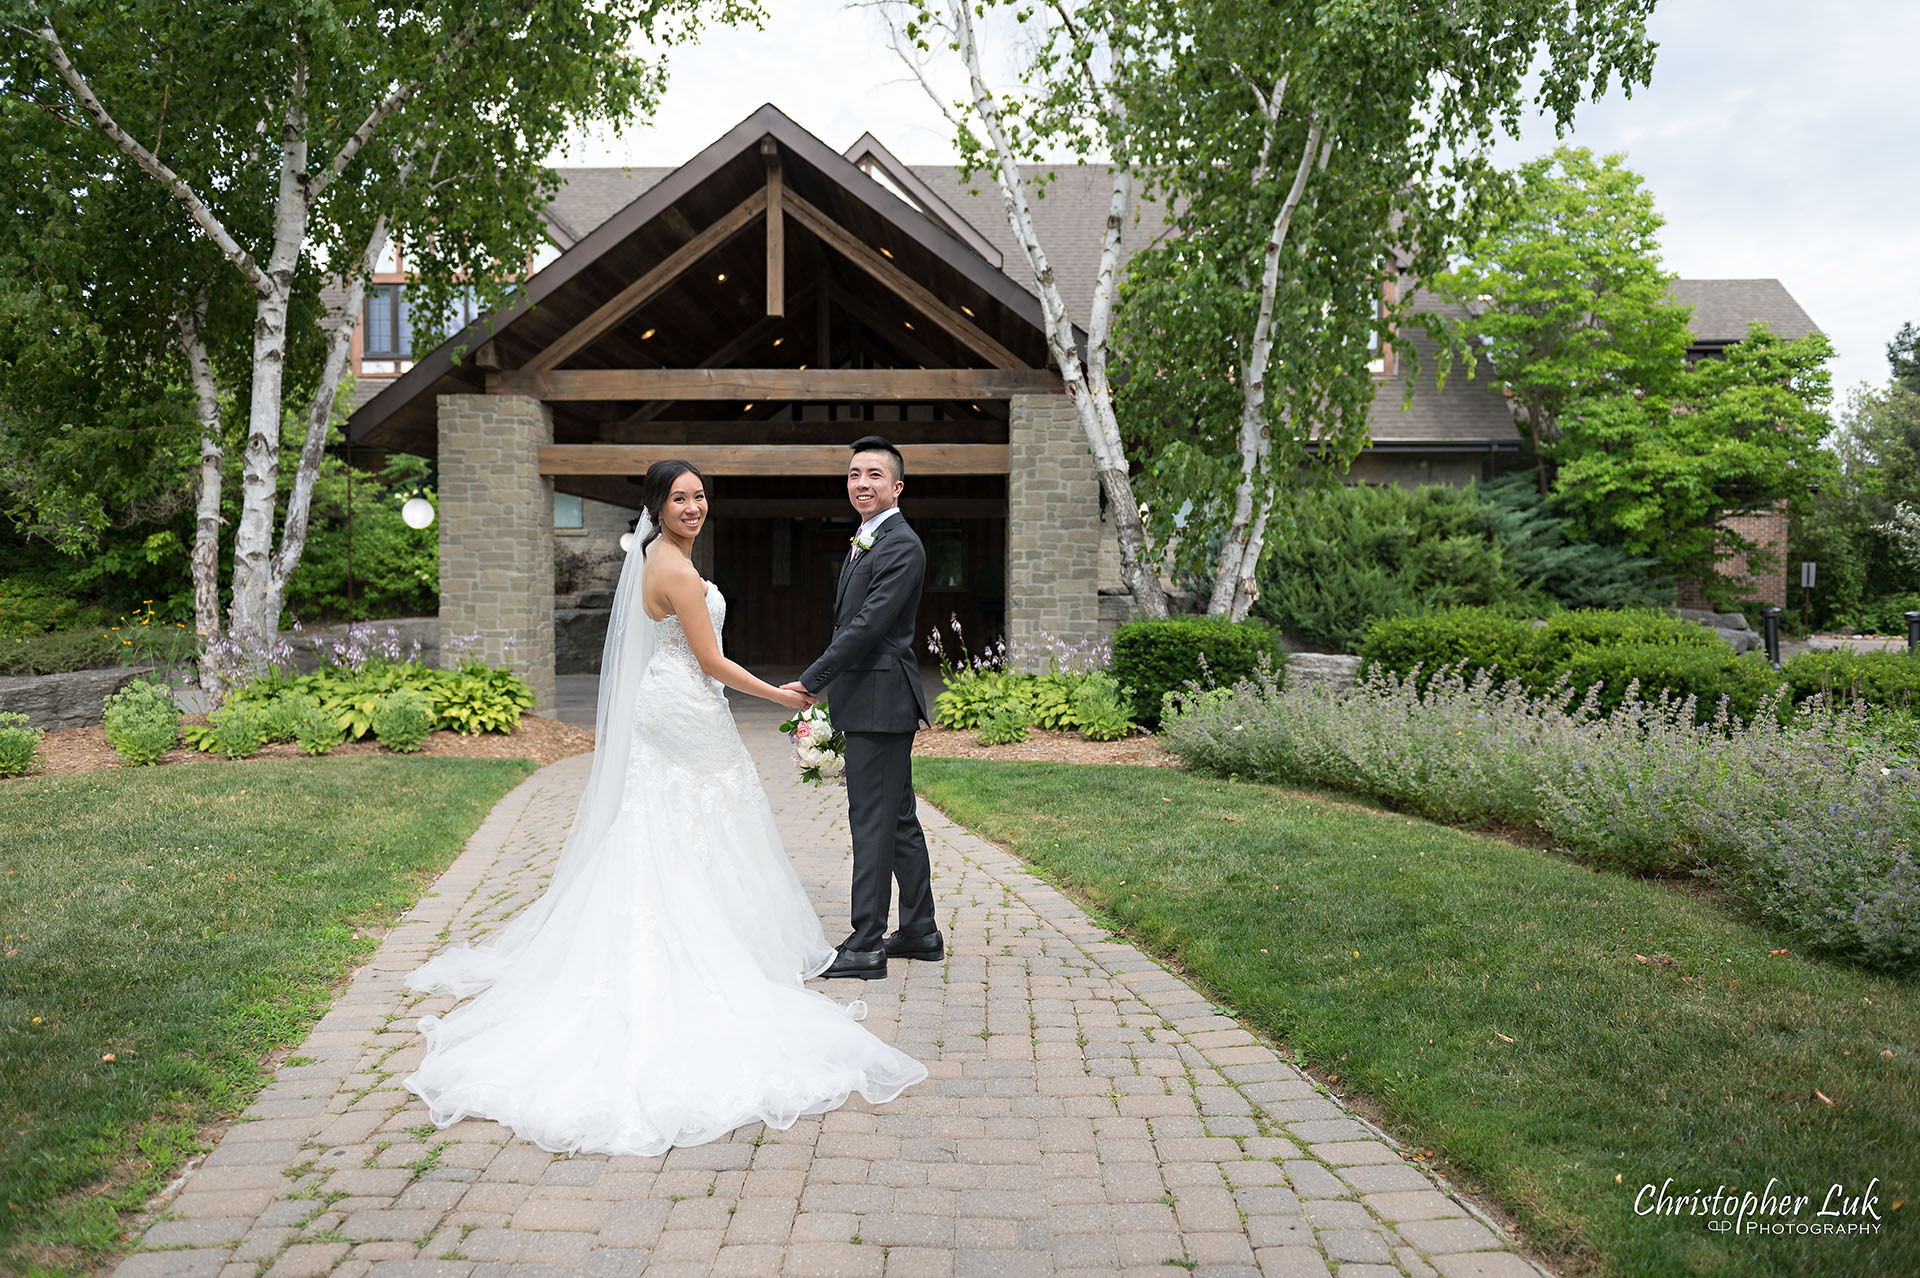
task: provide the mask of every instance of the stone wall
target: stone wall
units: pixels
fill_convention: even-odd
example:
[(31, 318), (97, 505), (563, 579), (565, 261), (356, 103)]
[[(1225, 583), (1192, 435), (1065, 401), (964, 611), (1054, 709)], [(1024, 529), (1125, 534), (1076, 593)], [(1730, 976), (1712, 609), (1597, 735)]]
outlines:
[(29, 726), (46, 732), (101, 723), (104, 699), (135, 678), (150, 673), (151, 667), (143, 665), (132, 667), (112, 667), (36, 676), (0, 677), (0, 712), (25, 714)]
[(552, 419), (546, 405), (525, 396), (490, 395), (446, 395), (438, 398), (440, 633), (443, 641), (478, 632), (473, 654), (490, 664), (507, 664), (528, 680), (543, 711), (554, 705), (554, 538), (551, 481), (537, 473), (537, 447), (552, 442)]
[(1071, 400), (1064, 394), (1015, 396), (1011, 403), (1007, 578), (1007, 625), (1009, 645), (1022, 653), (1036, 652), (1043, 635), (1070, 644), (1093, 641), (1099, 634), (1103, 539), (1111, 536), (1102, 521), (1096, 469)]

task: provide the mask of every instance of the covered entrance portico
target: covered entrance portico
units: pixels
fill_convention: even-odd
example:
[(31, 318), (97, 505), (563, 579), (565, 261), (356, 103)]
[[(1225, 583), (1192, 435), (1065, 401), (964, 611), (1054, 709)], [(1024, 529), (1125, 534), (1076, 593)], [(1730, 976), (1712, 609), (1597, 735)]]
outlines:
[(640, 477), (653, 460), (682, 456), (707, 475), (713, 512), (700, 566), (729, 596), (728, 651), (747, 664), (794, 665), (815, 656), (827, 635), (831, 594), (854, 522), (841, 481), (852, 438), (878, 432), (901, 446), (909, 473), (902, 509), (929, 548), (921, 633), (956, 616), (976, 651), (995, 638), (1089, 637), (1096, 627), (1101, 524), (1097, 483), (1074, 415), (1047, 363), (1038, 302), (960, 237), (767, 106), (613, 216), (527, 282), (521, 303), (453, 337), (352, 416), (351, 439), (437, 458), (442, 641), (470, 634), (479, 656), (521, 669), (545, 703), (553, 695), (553, 492), (638, 510)]

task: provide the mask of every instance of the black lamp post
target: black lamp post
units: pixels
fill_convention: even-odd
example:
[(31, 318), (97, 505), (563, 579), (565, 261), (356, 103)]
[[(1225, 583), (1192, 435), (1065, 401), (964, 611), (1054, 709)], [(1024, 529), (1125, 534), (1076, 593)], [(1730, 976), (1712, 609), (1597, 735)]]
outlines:
[(1765, 643), (1768, 659), (1773, 668), (1779, 669), (1781, 665), (1780, 655), (1779, 620), (1784, 610), (1777, 606), (1769, 606), (1763, 609)]
[(1907, 627), (1908, 650), (1911, 655), (1920, 649), (1920, 611), (1908, 611), (1903, 614)]

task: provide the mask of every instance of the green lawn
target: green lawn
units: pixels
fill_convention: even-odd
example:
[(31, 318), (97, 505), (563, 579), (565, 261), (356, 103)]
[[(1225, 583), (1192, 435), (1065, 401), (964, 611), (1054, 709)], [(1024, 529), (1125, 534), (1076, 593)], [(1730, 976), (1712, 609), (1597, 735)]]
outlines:
[[(1321, 1073), (1373, 1101), (1403, 1138), (1479, 1184), (1517, 1215), (1530, 1241), (1572, 1273), (1920, 1275), (1914, 1206), (1891, 1209), (1920, 1185), (1920, 983), (1769, 951), (1785, 945), (1766, 928), (1656, 883), (1593, 871), (1549, 854), (1337, 799), (1159, 769), (916, 759), (920, 790), (955, 820), (1005, 845), (1149, 951), (1183, 965), (1188, 976)], [(1674, 1191), (1763, 1188), (1771, 1176), (1814, 1198), (1798, 1219), (1811, 1221), (1831, 1183), (1857, 1191), (1877, 1176), (1881, 1227), (1875, 1237), (1730, 1238), (1693, 1219), (1635, 1215), (1636, 1191), (1672, 1178)]]
[(274, 1048), (298, 1042), (327, 1006), (337, 982), (376, 947), (369, 930), (390, 922), (455, 855), (492, 805), (534, 768), (530, 761), (367, 757), (109, 771), (0, 782), (0, 1180), (0, 1271), (40, 1264), (83, 1269), (118, 1246), (119, 1212), (142, 1204), (195, 1148), (198, 1125), (242, 1110), (263, 1083), (262, 1058)]

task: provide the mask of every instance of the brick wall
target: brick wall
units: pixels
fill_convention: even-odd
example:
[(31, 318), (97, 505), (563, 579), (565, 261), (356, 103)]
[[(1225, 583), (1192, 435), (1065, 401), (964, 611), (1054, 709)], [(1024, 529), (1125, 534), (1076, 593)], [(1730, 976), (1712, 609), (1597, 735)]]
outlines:
[(553, 491), (551, 481), (537, 474), (536, 448), (552, 441), (551, 412), (540, 401), (522, 396), (451, 395), (438, 397), (439, 561), (442, 652), (453, 638), (478, 632), (474, 653), (489, 664), (507, 664), (529, 681), (541, 708), (551, 709), (554, 699)]
[[(1789, 519), (1784, 502), (1771, 511), (1725, 519), (1721, 526), (1770, 552), (1769, 565), (1757, 574), (1750, 572), (1745, 554), (1733, 556), (1718, 564), (1718, 576), (1740, 584), (1734, 598), (1786, 606), (1790, 567), (1794, 569), (1794, 581), (1798, 570), (1786, 562)], [(1682, 607), (1697, 608), (1706, 606), (1699, 580), (1682, 582), (1679, 601)]]

